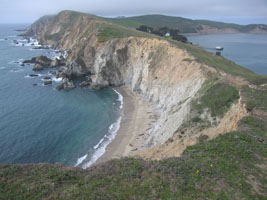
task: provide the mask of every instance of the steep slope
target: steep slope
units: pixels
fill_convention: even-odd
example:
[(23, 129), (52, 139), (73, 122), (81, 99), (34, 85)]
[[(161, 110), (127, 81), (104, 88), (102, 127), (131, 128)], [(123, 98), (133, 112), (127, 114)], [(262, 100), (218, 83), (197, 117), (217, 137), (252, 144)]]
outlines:
[[(225, 82), (226, 78), (232, 81), (235, 86), (239, 79), (243, 80), (245, 78), (253, 83), (256, 80), (261, 84), (267, 80), (266, 77), (262, 77), (223, 58), (209, 54), (191, 45), (173, 41), (167, 41), (152, 35), (129, 29), (106, 21), (97, 17), (85, 14), (69, 11), (64, 11), (52, 18), (47, 18), (45, 24), (43, 18), (31, 26), (25, 35), (36, 37), (42, 42), (68, 51), (67, 66), (61, 76), (69, 78), (73, 78), (79, 76), (87, 76), (92, 88), (97, 88), (113, 86), (129, 85), (133, 91), (138, 93), (155, 107), (158, 117), (154, 127), (150, 130), (150, 134), (149, 138), (144, 146), (148, 147), (165, 144), (171, 137), (173, 141), (175, 133), (179, 132), (183, 125), (196, 116), (192, 108), (199, 98), (206, 94), (202, 91), (205, 87), (210, 88), (218, 82)], [(219, 126), (224, 115), (206, 118), (206, 123), (214, 124), (206, 128)], [(232, 106), (226, 102), (235, 103), (236, 98), (228, 99), (221, 103), (221, 107), (225, 107), (223, 114)], [(199, 136), (200, 131), (192, 125), (185, 136)], [(173, 154), (166, 153), (162, 156), (168, 157)], [(229, 88), (228, 84), (225, 84), (224, 88)], [(234, 128), (226, 130), (228, 131), (235, 130)], [(185, 142), (183, 149), (188, 145)], [(220, 131), (221, 134), (226, 131)], [(238, 119), (242, 119), (241, 115)], [(179, 137), (177, 141), (181, 141)], [(237, 75), (241, 77), (234, 77)]]
[[(117, 26), (87, 15), (76, 16), (75, 21), (72, 21), (74, 17), (72, 12), (67, 11), (61, 13), (46, 26), (43, 27), (42, 34), (39, 38), (41, 42), (50, 44), (59, 48), (72, 50), (68, 57), (69, 65), (65, 72), (70, 77), (83, 75), (89, 77), (92, 87), (118, 86), (127, 84), (131, 86), (132, 90), (138, 92), (146, 99), (152, 103), (161, 112), (160, 116), (148, 142), (149, 145), (162, 144), (177, 130), (184, 120), (189, 111), (190, 103), (205, 81), (205, 71), (201, 64), (194, 62), (189, 63), (183, 58), (193, 58), (184, 50), (179, 49), (165, 41), (156, 38), (134, 37), (127, 37), (120, 39), (115, 38), (106, 42), (99, 41), (103, 37), (102, 33), (106, 27), (111, 28), (115, 31), (124, 31), (124, 29), (115, 29)], [(132, 35), (137, 36), (144, 33), (134, 32), (130, 32)], [(70, 25), (65, 28), (65, 24)]]
[(123, 18), (113, 19), (108, 19), (112, 21), (112, 22), (120, 24), (125, 26), (132, 27), (136, 28), (142, 25), (146, 25), (153, 28), (157, 29), (159, 28), (166, 27), (174, 29), (178, 29), (182, 33), (199, 33), (203, 34), (220, 33), (262, 33), (267, 34), (267, 25), (261, 24), (240, 25), (231, 23), (227, 23), (205, 20), (193, 20), (185, 18), (161, 15), (145, 15), (143, 16), (139, 16)]

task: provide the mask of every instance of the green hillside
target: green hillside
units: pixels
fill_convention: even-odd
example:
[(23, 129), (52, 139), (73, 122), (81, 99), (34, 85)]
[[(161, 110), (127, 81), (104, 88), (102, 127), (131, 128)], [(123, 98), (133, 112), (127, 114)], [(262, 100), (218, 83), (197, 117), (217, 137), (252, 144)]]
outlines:
[(151, 199), (173, 199), (177, 200), (214, 199), (222, 199), (226, 200), (241, 199), (261, 200), (266, 199), (267, 193), (266, 182), (266, 157), (267, 153), (266, 144), (267, 137), (266, 136), (267, 127), (265, 122), (267, 118), (260, 118), (256, 116), (244, 118), (241, 123), (243, 124), (243, 131), (228, 133), (210, 141), (200, 140), (200, 143), (186, 149), (181, 158), (173, 158), (160, 161), (146, 161), (139, 159), (128, 158), (119, 160), (113, 160), (107, 163), (84, 170), (77, 168), (70, 168), (59, 165), (39, 164), (35, 165), (31, 164), (25, 165), (0, 165), (0, 199), (94, 199), (142, 199), (146, 200)]
[(241, 25), (230, 23), (217, 22), (213, 21), (205, 20), (195, 20), (179, 17), (168, 16), (162, 15), (142, 15), (144, 16), (139, 16), (124, 18), (112, 19), (108, 19), (111, 21), (118, 24), (130, 27), (136, 28), (142, 25), (146, 25), (154, 28), (157, 29), (165, 26), (169, 28), (177, 29), (182, 33), (196, 33), (200, 30), (203, 29), (202, 25), (208, 26), (220, 29), (226, 28), (230, 28), (235, 29), (241, 32), (247, 32), (252, 30), (259, 26), (264, 30), (267, 31), (267, 25), (259, 25), (255, 24), (251, 25)]

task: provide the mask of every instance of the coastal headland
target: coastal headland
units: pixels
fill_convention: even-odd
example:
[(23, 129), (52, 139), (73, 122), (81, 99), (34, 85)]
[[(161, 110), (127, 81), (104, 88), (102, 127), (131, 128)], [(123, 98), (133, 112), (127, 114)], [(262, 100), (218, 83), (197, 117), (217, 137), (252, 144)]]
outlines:
[[(134, 199), (203, 199), (261, 199), (266, 197), (266, 122), (267, 77), (253, 72), (228, 60), (221, 56), (217, 56), (189, 43), (174, 40), (140, 31), (103, 18), (71, 11), (64, 11), (55, 16), (46, 16), (34, 23), (22, 36), (37, 38), (41, 43), (66, 52), (65, 64), (56, 75), (65, 80), (62, 90), (79, 77), (87, 78), (82, 84), (97, 89), (114, 86), (124, 97), (123, 114), (119, 130), (115, 138), (106, 149), (106, 153), (92, 166), (85, 170), (57, 165), (40, 164), (34, 165), (0, 165), (0, 187), (6, 197), (12, 197), (12, 193), (20, 197), (36, 197), (37, 192), (43, 198), (71, 198)], [(17, 185), (26, 183), (26, 187)]]

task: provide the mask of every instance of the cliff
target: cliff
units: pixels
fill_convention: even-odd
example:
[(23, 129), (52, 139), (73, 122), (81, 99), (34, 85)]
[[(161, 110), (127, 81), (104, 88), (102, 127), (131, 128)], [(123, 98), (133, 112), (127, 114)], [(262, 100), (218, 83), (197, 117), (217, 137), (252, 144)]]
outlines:
[[(56, 165), (41, 164), (33, 165), (0, 165), (0, 198), (12, 199), (16, 198), (71, 199), (183, 199), (215, 199), (219, 197), (223, 199), (260, 199), (266, 196), (265, 178), (266, 160), (266, 111), (267, 77), (258, 75), (221, 57), (212, 54), (192, 45), (157, 37), (115, 24), (95, 16), (69, 11), (64, 11), (55, 16), (40, 19), (29, 28), (25, 36), (38, 38), (43, 43), (67, 51), (67, 64), (59, 75), (72, 80), (80, 76), (87, 77), (87, 82), (94, 88), (127, 85), (135, 92), (139, 94), (154, 107), (158, 116), (143, 149), (134, 155), (143, 159), (127, 158), (114, 160), (84, 170)], [(155, 161), (146, 161), (142, 158), (147, 158)]]
[[(203, 88), (208, 88), (220, 82), (226, 82), (224, 77), (230, 77), (223, 72), (233, 67), (234, 73), (238, 73), (240, 78), (233, 76), (229, 79), (233, 82), (242, 78), (243, 72), (259, 81), (259, 76), (222, 58), (209, 54), (204, 56), (214, 57), (214, 61), (220, 64), (220, 68), (216, 68), (216, 65), (208, 65), (200, 60), (203, 56), (199, 57), (193, 56), (195, 51), (201, 52), (192, 45), (169, 41), (144, 33), (123, 27), (109, 22), (95, 16), (69, 11), (63, 11), (56, 16), (48, 18), (42, 18), (31, 26), (31, 27), (26, 33), (27, 36), (35, 37), (43, 43), (68, 51), (67, 63), (67, 67), (61, 75), (65, 77), (72, 78), (79, 76), (86, 76), (92, 88), (97, 88), (113, 86), (129, 85), (133, 92), (138, 93), (155, 107), (158, 117), (154, 127), (150, 131), (150, 135), (145, 145), (148, 147), (162, 145), (169, 140), (179, 142), (183, 143), (183, 149), (191, 142), (182, 142), (187, 137), (195, 137), (201, 135), (203, 131), (200, 131), (194, 127), (200, 124), (191, 126), (182, 137), (176, 138), (175, 136), (187, 122), (199, 116), (193, 108), (195, 104), (203, 94)], [(214, 119), (208, 114), (200, 116), (206, 123), (215, 124), (207, 126), (207, 128), (220, 126), (220, 124), (223, 120), (223, 116), (213, 116)], [(168, 157), (181, 154), (174, 147), (172, 155), (170, 152), (164, 154), (162, 149), (160, 158)], [(236, 130), (236, 126), (232, 124), (232, 128), (218, 129), (217, 134), (229, 131)], [(227, 112), (231, 105), (227, 105), (224, 101), (226, 109), (223, 114)], [(236, 118), (240, 119), (246, 115), (245, 110), (242, 116)], [(244, 109), (241, 100), (238, 105)], [(236, 99), (232, 98), (232, 103), (236, 103)], [(241, 86), (235, 83), (231, 85)], [(207, 110), (209, 105), (205, 105)], [(189, 49), (193, 47), (193, 51)], [(155, 156), (148, 156), (156, 158)]]

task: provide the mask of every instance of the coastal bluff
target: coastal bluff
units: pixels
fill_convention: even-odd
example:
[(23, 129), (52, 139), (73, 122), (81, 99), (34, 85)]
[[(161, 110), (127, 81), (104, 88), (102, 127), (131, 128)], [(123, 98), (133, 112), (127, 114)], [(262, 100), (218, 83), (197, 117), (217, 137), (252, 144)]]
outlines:
[[(37, 38), (42, 44), (50, 45), (55, 48), (68, 52), (67, 60), (66, 66), (62, 75), (71, 79), (82, 76), (86, 77), (88, 84), (93, 88), (99, 89), (105, 87), (116, 87), (124, 85), (129, 86), (132, 91), (142, 96), (144, 100), (149, 102), (154, 108), (157, 118), (152, 128), (145, 133), (150, 135), (142, 146), (143, 147), (134, 154), (143, 158), (149, 158), (160, 159), (175, 156), (179, 156), (188, 145), (197, 144), (199, 136), (204, 135), (208, 138), (212, 138), (219, 134), (231, 131), (236, 130), (238, 121), (247, 114), (245, 106), (241, 100), (235, 101), (228, 105), (222, 116), (212, 116), (208, 109), (203, 109), (204, 112), (198, 116), (197, 111), (193, 109), (195, 104), (199, 101), (208, 84), (216, 84), (220, 82), (225, 82), (223, 77), (230, 77), (224, 74), (222, 70), (216, 69), (200, 61), (184, 48), (167, 40), (134, 30), (117, 25), (95, 16), (69, 11), (64, 11), (55, 16), (44, 17), (36, 22), (26, 31), (25, 36)], [(192, 124), (188, 126), (188, 122), (197, 117), (206, 123), (203, 129), (199, 123)], [(207, 131), (210, 127), (215, 132), (209, 135), (211, 131)], [(232, 82), (235, 82), (236, 77), (231, 77)], [(221, 124), (224, 120), (229, 122), (227, 123)], [(231, 112), (224, 116), (228, 110)]]
[[(83, 76), (82, 86), (89, 86), (93, 89), (100, 89), (106, 87), (113, 87), (124, 96), (124, 117), (128, 120), (118, 132), (117, 137), (128, 133), (121, 142), (115, 139), (115, 145), (124, 146), (129, 154), (125, 154), (121, 151), (122, 156), (106, 160), (86, 168), (64, 166), (58, 163), (54, 164), (39, 163), (33, 164), (0, 164), (0, 199), (166, 199), (266, 199), (266, 183), (267, 103), (267, 76), (257, 74), (221, 56), (217, 56), (189, 43), (184, 43), (142, 32), (100, 17), (72, 11), (63, 11), (56, 15), (43, 17), (30, 26), (22, 36), (37, 39), (40, 43), (64, 52), (64, 63), (55, 74), (64, 80), (64, 84), (75, 83), (75, 79)], [(127, 142), (135, 135), (146, 138), (138, 148)], [(135, 127), (135, 132), (123, 131), (136, 124), (131, 121), (139, 121), (140, 127)], [(100, 158), (108, 158), (111, 153)], [(143, 130), (148, 124), (150, 128)]]

